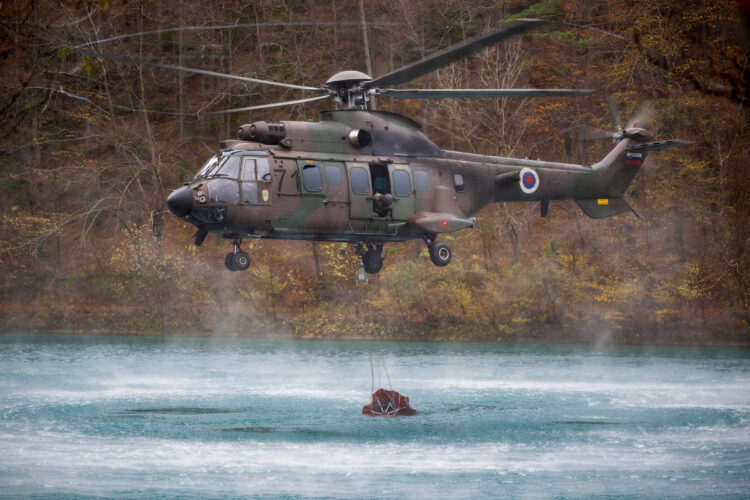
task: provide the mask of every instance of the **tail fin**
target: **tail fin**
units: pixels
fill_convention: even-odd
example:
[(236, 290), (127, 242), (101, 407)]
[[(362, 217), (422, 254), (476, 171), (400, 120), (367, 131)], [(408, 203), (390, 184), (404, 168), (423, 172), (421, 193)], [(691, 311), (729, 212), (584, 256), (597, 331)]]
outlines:
[(654, 141), (652, 135), (642, 129), (626, 129), (621, 136), (621, 140), (609, 154), (599, 163), (592, 165), (592, 169), (605, 173), (608, 197), (604, 198), (575, 200), (581, 208), (590, 218), (601, 218), (611, 216), (628, 211), (635, 213), (622, 196), (645, 160), (649, 152), (689, 144), (688, 141), (680, 140)]

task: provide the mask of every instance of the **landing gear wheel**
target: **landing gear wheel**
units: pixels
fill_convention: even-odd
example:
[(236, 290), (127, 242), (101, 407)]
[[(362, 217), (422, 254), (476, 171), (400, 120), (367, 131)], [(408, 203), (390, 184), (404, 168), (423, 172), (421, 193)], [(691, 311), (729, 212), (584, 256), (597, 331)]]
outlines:
[(231, 271), (235, 271), (237, 270), (234, 266), (233, 261), (234, 253), (231, 252), (226, 255), (225, 260), (225, 265), (227, 269)]
[(235, 238), (233, 242), (234, 250), (226, 255), (225, 260), (225, 267), (231, 271), (245, 270), (250, 266), (251, 260), (249, 254), (241, 250), (240, 245), (240, 238)]
[(435, 265), (440, 267), (448, 265), (450, 263), (452, 256), (452, 251), (449, 245), (443, 242), (438, 242), (429, 247), (429, 254), (432, 261)]
[(250, 265), (251, 261), (249, 254), (243, 251), (239, 251), (239, 252), (232, 254), (232, 262), (233, 270), (243, 270), (247, 269)]
[(382, 269), (383, 261), (382, 254), (379, 253), (373, 250), (368, 250), (362, 257), (363, 261), (363, 265), (365, 270), (368, 274), (376, 274)]

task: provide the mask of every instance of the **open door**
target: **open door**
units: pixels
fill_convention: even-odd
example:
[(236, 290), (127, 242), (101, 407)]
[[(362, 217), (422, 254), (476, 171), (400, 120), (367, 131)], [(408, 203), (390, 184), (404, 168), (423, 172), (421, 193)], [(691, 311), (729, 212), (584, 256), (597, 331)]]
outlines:
[(373, 194), (372, 190), (369, 165), (367, 163), (347, 162), (346, 164), (349, 181), (350, 211), (350, 218), (368, 219), (374, 217), (373, 206)]
[(388, 168), (390, 176), (391, 193), (393, 197), (392, 218), (395, 220), (407, 220), (416, 212), (416, 195), (410, 167), (405, 164), (390, 164)]

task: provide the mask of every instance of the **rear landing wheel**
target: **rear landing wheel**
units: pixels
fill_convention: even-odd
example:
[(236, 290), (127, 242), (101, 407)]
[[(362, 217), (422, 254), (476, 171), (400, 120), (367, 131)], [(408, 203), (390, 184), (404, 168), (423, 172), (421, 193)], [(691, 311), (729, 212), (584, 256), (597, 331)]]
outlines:
[(452, 256), (452, 251), (450, 247), (447, 243), (442, 242), (438, 242), (429, 247), (429, 254), (432, 261), (435, 265), (440, 267), (448, 265), (450, 263)]

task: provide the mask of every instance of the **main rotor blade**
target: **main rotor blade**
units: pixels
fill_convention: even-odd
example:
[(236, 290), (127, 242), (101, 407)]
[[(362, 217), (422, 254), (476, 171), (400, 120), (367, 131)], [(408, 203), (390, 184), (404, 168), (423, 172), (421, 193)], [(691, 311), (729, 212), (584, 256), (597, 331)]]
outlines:
[(193, 31), (219, 30), (245, 28), (272, 27), (290, 27), (325, 26), (362, 26), (363, 24), (369, 26), (387, 26), (396, 25), (396, 23), (350, 21), (346, 22), (320, 21), (294, 21), (292, 22), (271, 22), (249, 23), (242, 23), (227, 25), (205, 26), (187, 26), (167, 28), (118, 35), (102, 39), (94, 40), (72, 47), (72, 49), (77, 49), (94, 45), (98, 45), (117, 40), (150, 35), (156, 35), (167, 33)]
[(260, 84), (276, 86), (301, 90), (320, 92), (328, 92), (327, 89), (276, 82), (235, 75), (220, 73), (212, 71), (169, 64), (152, 62), (127, 57), (108, 53), (92, 51), (85, 49), (71, 49), (70, 53), (75, 53), (87, 56), (127, 63), (142, 66), (159, 68), (187, 72), (237, 80)]
[(377, 89), (373, 89), (376, 96), (387, 96), (402, 99), (431, 99), (476, 98), (521, 97), (544, 97), (567, 96), (587, 96), (592, 94), (596, 91), (588, 89), (387, 89), (383, 90)]
[(291, 105), (299, 104), (321, 100), (329, 98), (329, 95), (319, 96), (289, 101), (266, 104), (246, 107), (199, 113), (202, 114), (211, 115), (220, 114), (224, 114), (247, 111), (261, 109)]
[(618, 110), (618, 106), (614, 97), (611, 93), (605, 94), (610, 113), (616, 128), (619, 131), (623, 130), (622, 124)]
[(485, 48), (499, 43), (504, 40), (527, 31), (547, 22), (541, 19), (518, 19), (493, 30), (462, 41), (372, 80), (364, 84), (364, 88), (371, 88), (394, 85), (406, 82), (445, 66), (455, 61), (473, 54)]
[(583, 124), (579, 124), (579, 139), (586, 142), (590, 141), (607, 140), (615, 140), (617, 137), (617, 133), (615, 133), (587, 125)]

